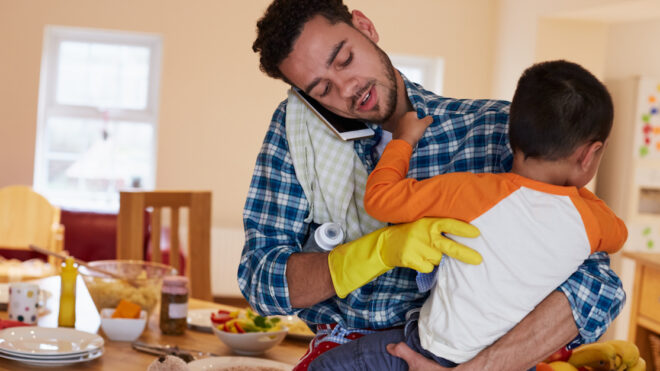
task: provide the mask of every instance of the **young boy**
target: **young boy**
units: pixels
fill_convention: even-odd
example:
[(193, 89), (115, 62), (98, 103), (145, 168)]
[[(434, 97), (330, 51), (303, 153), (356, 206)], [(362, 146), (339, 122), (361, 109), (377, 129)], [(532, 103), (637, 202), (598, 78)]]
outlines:
[(481, 265), (464, 264), (452, 259), (443, 259), (437, 273), (437, 283), (420, 311), (419, 322), (410, 320), (405, 330), (394, 330), (372, 334), (324, 354), (311, 364), (310, 369), (407, 369), (405, 362), (388, 354), (385, 345), (404, 340), (415, 350), (449, 368), (469, 360), (512, 328), (577, 268), (594, 251), (613, 253), (621, 248), (627, 236), (626, 227), (603, 202), (583, 187), (593, 178), (600, 162), (613, 120), (612, 102), (606, 88), (590, 73), (576, 64), (564, 61), (552, 61), (534, 65), (525, 71), (520, 79), (511, 105), (509, 138), (515, 156), (511, 173), (494, 174), (451, 173), (420, 181), (406, 177), (413, 149), (432, 120), (428, 117), (420, 120), (413, 111), (404, 116), (374, 171), (369, 175), (364, 208), (375, 218), (392, 223), (411, 222), (424, 217), (450, 217), (460, 219), (478, 227), (482, 235), (475, 239), (452, 238), (475, 249), (484, 257)]

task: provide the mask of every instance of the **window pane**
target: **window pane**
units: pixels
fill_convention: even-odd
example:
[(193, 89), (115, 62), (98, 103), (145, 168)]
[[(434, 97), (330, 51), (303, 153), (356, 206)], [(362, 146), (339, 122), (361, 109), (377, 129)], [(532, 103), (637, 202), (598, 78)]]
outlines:
[(423, 69), (417, 67), (405, 66), (396, 66), (397, 69), (402, 73), (411, 81), (420, 84), (424, 84), (424, 73)]
[(60, 45), (57, 76), (56, 102), (62, 104), (89, 106), (105, 108), (138, 109), (143, 109), (147, 107), (150, 51), (147, 47), (68, 41), (63, 41)]
[(44, 99), (39, 106), (40, 119), (35, 162), (35, 190), (43, 194), (53, 203), (62, 207), (92, 210), (117, 211), (119, 204), (118, 189), (130, 187), (154, 188), (154, 143), (158, 94), (155, 88), (159, 74), (161, 37), (157, 35), (135, 34), (102, 30), (47, 26), (45, 40), (40, 92)]
[(66, 171), (73, 163), (73, 161), (59, 160), (49, 160), (48, 163), (48, 183), (52, 190), (57, 190), (76, 189), (78, 185), (78, 180), (75, 178), (67, 176)]
[(54, 190), (65, 190), (69, 188), (78, 192), (89, 193), (113, 193), (123, 187), (148, 185), (152, 183), (151, 178), (153, 138), (153, 127), (147, 123), (105, 121), (101, 120), (70, 118), (58, 118), (49, 120), (49, 142), (46, 156), (49, 160), (48, 187)]
[(48, 137), (48, 148), (50, 152), (75, 153), (81, 153), (88, 149), (92, 142), (100, 139), (102, 132), (102, 122), (99, 120), (83, 119), (63, 118), (50, 118), (47, 125)]

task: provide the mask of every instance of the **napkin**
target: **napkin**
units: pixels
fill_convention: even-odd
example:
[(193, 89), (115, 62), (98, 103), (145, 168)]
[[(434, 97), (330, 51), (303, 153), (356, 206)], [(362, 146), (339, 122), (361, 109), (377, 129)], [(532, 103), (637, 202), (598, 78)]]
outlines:
[(0, 330), (7, 328), (14, 327), (26, 326), (30, 326), (32, 325), (28, 324), (18, 321), (10, 320), (6, 320), (0, 319)]

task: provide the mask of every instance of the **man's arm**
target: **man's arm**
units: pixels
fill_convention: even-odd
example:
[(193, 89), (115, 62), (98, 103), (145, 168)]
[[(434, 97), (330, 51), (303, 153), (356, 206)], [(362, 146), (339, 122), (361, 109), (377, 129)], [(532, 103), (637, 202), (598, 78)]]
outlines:
[[(300, 252), (300, 246), (310, 226), (304, 221), (309, 213), (309, 205), (305, 197), (304, 192), (296, 177), (288, 147), (284, 126), (286, 106), (283, 102), (275, 112), (258, 156), (248, 193), (243, 216), (246, 239), (238, 270), (238, 283), (243, 294), (253, 308), (262, 314), (290, 314), (294, 312), (290, 302), (286, 274), (289, 257), (293, 254)], [(308, 267), (307, 269), (322, 269), (317, 267)], [(327, 260), (322, 267), (327, 267)]]
[[(451, 370), (487, 370), (497, 371), (526, 370), (532, 367), (577, 336), (578, 331), (572, 317), (572, 310), (565, 296), (558, 292), (554, 292), (543, 301), (515, 327), (496, 342), (481, 352), (473, 359)], [(407, 347), (405, 343), (388, 346), (387, 350), (390, 354), (403, 358), (408, 364), (411, 371), (422, 370), (449, 370), (438, 365)]]
[(289, 296), (292, 308), (302, 308), (311, 306), (329, 298), (335, 295), (335, 289), (332, 283), (328, 265), (328, 253), (297, 253), (290, 256), (287, 264), (286, 277), (289, 284)]

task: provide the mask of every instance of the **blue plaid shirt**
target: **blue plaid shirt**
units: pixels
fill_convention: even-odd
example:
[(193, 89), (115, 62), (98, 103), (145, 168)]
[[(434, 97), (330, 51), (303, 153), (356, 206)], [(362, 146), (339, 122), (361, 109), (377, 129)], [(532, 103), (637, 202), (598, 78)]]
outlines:
[[(343, 298), (334, 297), (306, 309), (291, 308), (285, 274), (287, 260), (291, 254), (300, 252), (311, 225), (303, 221), (309, 215), (309, 204), (297, 179), (289, 151), (285, 131), (286, 100), (280, 104), (274, 114), (257, 160), (244, 211), (244, 224), (246, 240), (238, 272), (238, 283), (243, 294), (257, 311), (267, 315), (295, 313), (308, 323), (338, 323), (344, 327), (380, 329), (404, 324), (406, 312), (422, 305), (428, 293), (420, 293), (417, 289), (414, 270), (397, 267)], [(440, 97), (404, 79), (409, 99), (420, 117), (433, 115), (434, 121), (418, 144), (412, 156), (408, 176), (421, 180), (440, 174), (459, 171), (482, 172), (504, 172), (510, 170), (513, 158), (507, 135), (509, 103), (505, 101), (487, 100), (462, 100)], [(580, 334), (571, 345), (595, 341), (601, 336), (624, 305), (625, 295), (620, 280), (610, 269), (608, 256), (604, 253), (594, 253), (559, 289), (568, 297)], [(381, 138), (382, 130), (379, 125), (369, 124), (376, 132), (375, 137), (354, 141), (354, 149), (370, 173), (374, 168), (379, 156), (375, 148)]]

